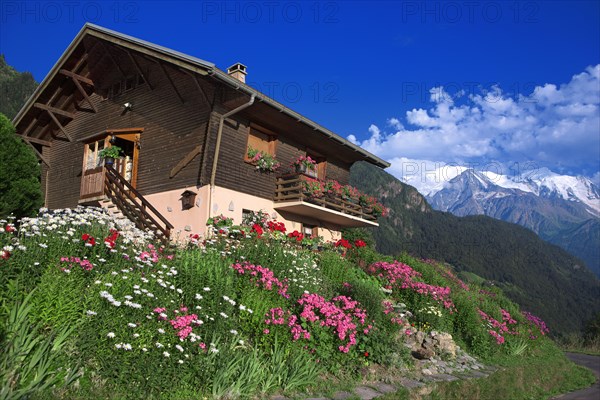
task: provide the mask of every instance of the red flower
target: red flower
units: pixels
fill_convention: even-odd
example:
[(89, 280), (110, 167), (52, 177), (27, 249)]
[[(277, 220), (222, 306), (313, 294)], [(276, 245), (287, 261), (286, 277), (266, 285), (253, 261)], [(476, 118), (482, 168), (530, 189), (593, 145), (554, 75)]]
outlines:
[(364, 354), (365, 357), (368, 357), (369, 355), (368, 351), (367, 353), (366, 351)]
[(354, 242), (354, 243), (356, 247), (361, 248), (366, 246), (366, 243), (362, 240), (359, 239)]
[(1, 258), (6, 260), (10, 258), (11, 254), (9, 251), (3, 250), (0, 253), (1, 254)]
[(95, 238), (90, 235), (86, 233), (82, 235), (82, 239), (85, 243), (86, 241), (86, 245), (88, 244), (92, 246), (94, 246), (96, 243)]
[(288, 238), (292, 239), (295, 238), (297, 242), (301, 242), (303, 240), (304, 236), (303, 234), (296, 230), (289, 234), (288, 233)]
[(285, 224), (282, 222), (269, 221), (267, 224), (268, 229), (272, 232), (277, 231), (284, 233), (286, 232)]
[(352, 246), (349, 242), (348, 240), (344, 239), (340, 239), (335, 243), (335, 247), (341, 247), (339, 246), (346, 248), (346, 249), (350, 249)]
[(260, 225), (255, 223), (252, 227), (252, 232), (254, 232), (256, 233), (258, 237), (260, 237), (262, 236), (264, 232), (261, 226)]
[(14, 232), (15, 230), (15, 228), (14, 227), (10, 225), (6, 225), (5, 227), (5, 231), (8, 232)]

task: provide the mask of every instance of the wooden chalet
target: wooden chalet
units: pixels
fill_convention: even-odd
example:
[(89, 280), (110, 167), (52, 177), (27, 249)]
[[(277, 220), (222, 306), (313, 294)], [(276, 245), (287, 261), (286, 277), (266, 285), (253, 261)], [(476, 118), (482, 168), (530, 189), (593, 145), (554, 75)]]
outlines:
[[(329, 198), (310, 198), (302, 189), (303, 175), (285, 170), (299, 155), (309, 155), (318, 160), (318, 178), (334, 179), (343, 184), (348, 183), (350, 166), (355, 162), (363, 160), (384, 168), (390, 165), (366, 151), (248, 86), (244, 82), (246, 67), (238, 63), (224, 72), (211, 63), (92, 24), (86, 24), (81, 30), (13, 121), (18, 135), (34, 149), (42, 163), (42, 184), (46, 207), (51, 209), (74, 207), (81, 204), (116, 208), (140, 227), (172, 240), (188, 236), (188, 232), (204, 233), (208, 217), (222, 214), (240, 224), (245, 212), (262, 210), (286, 224), (288, 231), (297, 230), (336, 239), (342, 227), (377, 226), (376, 218), (354, 202)], [(282, 165), (281, 171), (263, 172), (250, 162), (247, 153), (248, 145), (274, 156)], [(98, 154), (102, 149), (114, 145), (122, 147), (124, 155), (111, 167), (105, 167)]]

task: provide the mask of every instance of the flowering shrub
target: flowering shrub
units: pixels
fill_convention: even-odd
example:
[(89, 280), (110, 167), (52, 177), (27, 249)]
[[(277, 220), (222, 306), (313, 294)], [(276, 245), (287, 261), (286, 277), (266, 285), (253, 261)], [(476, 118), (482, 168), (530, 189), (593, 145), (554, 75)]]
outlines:
[[(549, 333), (549, 330), (546, 325), (544, 321), (540, 318), (527, 311), (522, 311), (523, 316), (527, 319), (526, 320), (539, 330), (540, 335), (545, 335)], [(534, 340), (537, 339), (537, 336), (533, 334), (531, 330), (529, 330), (530, 338), (530, 339)]]
[(429, 284), (414, 280), (422, 275), (406, 264), (396, 261), (392, 263), (384, 262), (377, 262), (372, 265), (366, 270), (371, 274), (383, 279), (389, 289), (395, 288), (402, 290), (409, 289), (417, 294), (427, 296), (439, 303), (452, 312), (454, 305), (450, 297), (451, 288), (447, 287), (442, 287)]
[(519, 333), (515, 330), (517, 321), (513, 319), (508, 311), (501, 309), (502, 318), (502, 322), (499, 321), (488, 315), (484, 312), (478, 308), (478, 312), (482, 319), (488, 323), (488, 332), (491, 336), (495, 338), (497, 344), (500, 345), (504, 343), (506, 334), (515, 335)]
[[(61, 353), (63, 368), (80, 364), (105, 387), (115, 391), (114, 398), (126, 397), (129, 391), (152, 397), (265, 397), (294, 380), (301, 380), (300, 389), (314, 382), (320, 369), (352, 371), (371, 363), (387, 363), (398, 358), (406, 335), (415, 336), (419, 330), (440, 329), (435, 319), (452, 318), (452, 335), (469, 349), (483, 356), (506, 350), (530, 327), (530, 337), (549, 333), (542, 320), (526, 312), (514, 319), (515, 311), (499, 290), (492, 296), (481, 295), (478, 284), (464, 289), (450, 272), (433, 275), (427, 271), (442, 268), (434, 262), (424, 264), (404, 257), (399, 261), (357, 264), (352, 257), (342, 258), (336, 250), (317, 253), (304, 248), (315, 240), (295, 231), (286, 236), (285, 224), (267, 219), (253, 222), (254, 235), (234, 236), (232, 220), (218, 215), (209, 224), (227, 230), (227, 234), (201, 241), (200, 236), (190, 235), (197, 245), (173, 256), (149, 242), (147, 234), (118, 224), (99, 209), (44, 211), (40, 218), (22, 220), (20, 224), (0, 220), (0, 246), (1, 250), (0, 301), (9, 298), (10, 283), (19, 280), (19, 291), (34, 291), (30, 319), (47, 329), (65, 326), (73, 329), (67, 353)], [(338, 248), (368, 254), (364, 240), (353, 237), (339, 241)], [(92, 389), (77, 387), (75, 395), (57, 386), (66, 397), (94, 398), (95, 382)], [(178, 389), (192, 387), (194, 394), (181, 394)], [(442, 281), (452, 285), (452, 294)], [(503, 340), (509, 345), (497, 346)]]
[[(312, 338), (311, 331), (320, 338), (325, 333), (321, 330), (331, 330), (339, 343), (336, 348), (340, 353), (348, 353), (352, 347), (356, 345), (362, 335), (367, 335), (373, 327), (367, 320), (367, 315), (364, 309), (360, 308), (357, 302), (346, 296), (336, 296), (331, 301), (327, 301), (319, 294), (304, 293), (298, 301), (298, 316), (290, 311), (285, 311), (280, 308), (271, 309), (266, 315), (265, 324), (270, 325), (287, 325), (294, 341), (302, 339), (308, 340)], [(318, 352), (319, 339), (310, 345)], [(271, 333), (268, 329), (264, 333)]]
[(249, 146), (247, 152), (247, 156), (250, 162), (256, 165), (256, 169), (263, 171), (267, 171), (272, 172), (276, 170), (280, 167), (280, 163), (271, 155), (255, 149)]
[(272, 290), (274, 286), (278, 288), (278, 294), (285, 298), (290, 298), (287, 293), (288, 287), (285, 283), (278, 280), (270, 269), (258, 265), (254, 265), (247, 262), (242, 263), (237, 263), (230, 265), (238, 274), (243, 275), (247, 274), (252, 277), (257, 286), (261, 286), (267, 290)]
[(283, 222), (269, 221), (267, 223), (267, 227), (270, 232), (280, 232), (285, 235), (286, 230), (285, 225)]
[(256, 223), (252, 225), (251, 232), (255, 233), (258, 236), (256, 237), (260, 237), (262, 236), (264, 232), (262, 226)]
[(215, 216), (208, 219), (206, 223), (207, 226), (211, 226), (218, 229), (221, 228), (225, 228), (233, 226), (233, 219), (231, 218), (226, 217), (221, 214), (222, 215)]

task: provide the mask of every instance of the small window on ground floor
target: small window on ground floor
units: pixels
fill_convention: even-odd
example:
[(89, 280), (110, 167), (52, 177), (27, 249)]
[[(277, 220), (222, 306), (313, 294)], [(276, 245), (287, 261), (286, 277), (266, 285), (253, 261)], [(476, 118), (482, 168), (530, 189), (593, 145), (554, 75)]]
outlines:
[(314, 236), (318, 236), (318, 229), (316, 225), (306, 224), (302, 224), (302, 232), (304, 236), (308, 236), (309, 237)]

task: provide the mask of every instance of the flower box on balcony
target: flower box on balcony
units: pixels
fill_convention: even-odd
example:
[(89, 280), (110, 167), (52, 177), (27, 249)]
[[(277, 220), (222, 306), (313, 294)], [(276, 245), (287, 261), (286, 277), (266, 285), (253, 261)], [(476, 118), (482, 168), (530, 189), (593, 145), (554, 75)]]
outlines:
[(317, 178), (317, 173), (316, 169), (312, 169), (303, 164), (299, 164), (301, 165), (295, 165), (296, 171), (298, 173), (300, 173), (313, 178)]

